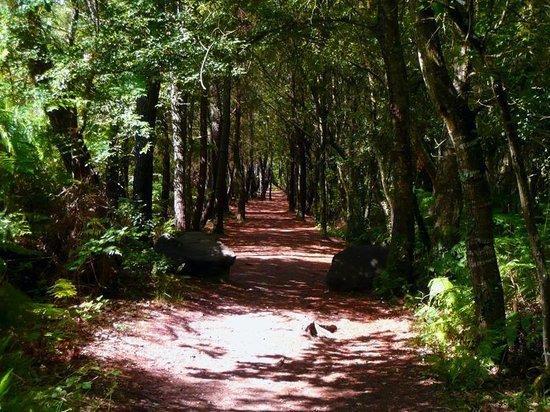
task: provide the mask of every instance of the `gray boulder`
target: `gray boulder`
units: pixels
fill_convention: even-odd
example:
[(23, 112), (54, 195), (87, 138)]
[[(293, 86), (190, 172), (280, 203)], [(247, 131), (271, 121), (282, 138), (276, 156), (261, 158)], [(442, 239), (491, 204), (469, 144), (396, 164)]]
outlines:
[(227, 276), (236, 258), (235, 253), (221, 242), (217, 240), (214, 236), (200, 232), (187, 232), (177, 236), (162, 235), (155, 245), (155, 250), (159, 253), (167, 257), (177, 268), (178, 273), (184, 275), (204, 277), (214, 277)]
[(387, 262), (388, 248), (369, 245), (354, 245), (345, 249), (334, 256), (326, 278), (326, 282), (329, 289), (337, 291), (368, 291), (372, 290), (373, 282), (376, 277), (384, 268)]

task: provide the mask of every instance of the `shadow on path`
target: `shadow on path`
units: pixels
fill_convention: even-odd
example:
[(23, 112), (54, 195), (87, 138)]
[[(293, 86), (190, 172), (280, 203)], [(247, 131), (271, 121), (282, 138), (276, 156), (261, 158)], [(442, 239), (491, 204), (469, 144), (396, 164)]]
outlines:
[[(443, 409), (438, 405), (438, 384), (425, 377), (418, 355), (411, 345), (410, 319), (403, 310), (391, 307), (373, 298), (355, 295), (336, 295), (325, 290), (324, 281), (332, 256), (344, 246), (340, 241), (321, 238), (311, 219), (303, 222), (287, 212), (284, 195), (276, 192), (272, 201), (251, 201), (246, 223), (230, 221), (224, 241), (237, 252), (237, 261), (228, 280), (221, 283), (193, 281), (191, 290), (183, 303), (164, 305), (147, 302), (140, 304), (136, 315), (118, 318), (116, 326), (98, 331), (94, 340), (84, 350), (85, 354), (106, 366), (119, 368), (123, 373), (121, 410), (187, 410), (210, 411), (289, 410), (296, 411), (327, 410), (397, 410), (420, 411)], [(322, 331), (316, 338), (306, 334), (305, 327), (313, 321), (338, 327), (334, 333)]]

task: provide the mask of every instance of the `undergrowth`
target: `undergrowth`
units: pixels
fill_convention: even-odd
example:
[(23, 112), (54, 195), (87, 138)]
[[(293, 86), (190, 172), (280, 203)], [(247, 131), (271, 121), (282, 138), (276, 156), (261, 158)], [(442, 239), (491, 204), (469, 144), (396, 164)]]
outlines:
[[(422, 276), (430, 278), (428, 291), (408, 297), (408, 304), (415, 312), (419, 343), (429, 350), (425, 358), (448, 389), (459, 392), (463, 402), (467, 402), (469, 408), (482, 407), (488, 403), (504, 406), (516, 410), (549, 410), (550, 401), (547, 378), (542, 371), (541, 319), (535, 268), (532, 261), (527, 237), (521, 217), (516, 214), (501, 214), (495, 214), (495, 246), (505, 294), (507, 317), (504, 333), (505, 341), (495, 341), (494, 335), (477, 327), (477, 316), (475, 312), (473, 292), (466, 262), (464, 241), (449, 250), (442, 249), (434, 251), (419, 264), (423, 269)], [(541, 226), (543, 238), (547, 244), (550, 237), (546, 226)]]

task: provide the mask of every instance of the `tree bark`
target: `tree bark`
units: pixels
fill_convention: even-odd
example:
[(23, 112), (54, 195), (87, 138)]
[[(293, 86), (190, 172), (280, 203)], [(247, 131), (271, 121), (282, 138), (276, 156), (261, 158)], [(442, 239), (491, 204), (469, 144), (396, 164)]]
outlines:
[(419, 59), (424, 79), (430, 95), (446, 127), (455, 147), (463, 190), (464, 201), (468, 219), (467, 255), (468, 265), (471, 273), (477, 311), (479, 316), (489, 329), (499, 329), (505, 325), (505, 311), (503, 291), (494, 246), (494, 238), (490, 196), (482, 150), (476, 128), (475, 115), (469, 108), (467, 103), (454, 88), (443, 57), (433, 10), (429, 7), (421, 7), (416, 20), (416, 30), (418, 39)]
[(161, 215), (165, 220), (168, 216), (169, 206), (171, 186), (171, 151), (172, 147), (168, 133), (166, 130), (164, 137), (163, 135), (161, 150), (162, 159), (162, 180), (160, 200), (161, 202)]
[(404, 59), (398, 20), (398, 0), (379, 0), (378, 15), (379, 20), (378, 27), (375, 33), (381, 49), (385, 69), (389, 102), (390, 116), (393, 125), (394, 139), (383, 159), (384, 167), (388, 169), (384, 174), (387, 178), (385, 184), (391, 211), (391, 236), (387, 270), (401, 276), (405, 275), (409, 282), (414, 282), (413, 267), (412, 267), (414, 247), (414, 195), (412, 189), (412, 160), (410, 144), (410, 121), (407, 72)]
[(323, 237), (327, 236), (328, 229), (327, 214), (328, 207), (327, 202), (326, 173), (326, 151), (327, 143), (332, 137), (328, 122), (328, 117), (329, 111), (328, 102), (326, 96), (326, 85), (325, 80), (322, 76), (312, 87), (312, 91), (316, 112), (320, 139), (319, 144), (319, 155), (318, 159), (319, 171), (318, 179), (319, 187), (319, 221), (321, 228), (321, 233)]
[(305, 133), (301, 130), (299, 130), (298, 138), (299, 144), (299, 192), (298, 190), (299, 197), (299, 217), (304, 219), (306, 215), (307, 203), (307, 145)]
[(242, 114), (241, 107), (242, 93), (239, 86), (236, 92), (235, 123), (235, 132), (233, 146), (233, 158), (235, 166), (235, 176), (237, 203), (237, 219), (240, 221), (244, 221), (246, 217), (246, 207), (247, 195), (245, 177), (244, 168), (241, 156), (241, 124)]
[(175, 80), (170, 87), (171, 118), (172, 124), (172, 140), (174, 156), (174, 174), (173, 178), (174, 198), (174, 222), (176, 230), (183, 231), (188, 229), (186, 213), (187, 212), (185, 191), (186, 193), (186, 168), (188, 152), (188, 145), (187, 106), (188, 102), (186, 96), (183, 95)]
[(546, 267), (545, 252), (536, 223), (535, 201), (530, 189), (527, 173), (522, 152), (517, 123), (512, 112), (507, 91), (501, 73), (488, 54), (482, 41), (477, 37), (468, 21), (458, 8), (449, 7), (449, 15), (470, 46), (479, 53), (486, 68), (493, 76), (492, 87), (501, 116), (507, 140), (511, 163), (515, 175), (522, 212), (529, 239), (531, 251), (536, 268), (539, 285), (543, 319), (543, 351), (546, 370), (550, 372), (550, 278)]
[(106, 195), (111, 206), (117, 208), (119, 200), (124, 194), (122, 183), (121, 150), (118, 132), (118, 127), (112, 127), (110, 131), (109, 154), (107, 161), (105, 173), (105, 187)]
[(288, 169), (289, 170), (287, 188), (288, 210), (295, 213), (296, 207), (296, 197), (297, 187), (297, 180), (296, 153), (296, 143), (293, 135), (289, 140), (289, 151), (290, 153)]
[(218, 166), (216, 182), (216, 220), (214, 230), (218, 234), (223, 234), (224, 230), (224, 218), (227, 207), (227, 183), (228, 161), (228, 154), (230, 134), (231, 112), (230, 113), (231, 93), (231, 78), (228, 74), (224, 80), (221, 95), (221, 117), (219, 139)]
[(153, 169), (154, 137), (154, 129), (156, 120), (157, 112), (156, 106), (158, 102), (160, 87), (160, 81), (156, 80), (148, 80), (146, 88), (146, 95), (139, 97), (137, 101), (137, 113), (141, 120), (147, 123), (149, 130), (148, 132), (141, 131), (136, 134), (135, 139), (134, 154), (136, 163), (134, 171), (133, 192), (134, 201), (140, 206), (144, 220), (150, 220), (152, 216)]
[(206, 191), (208, 164), (208, 113), (209, 107), (207, 90), (203, 90), (201, 93), (200, 102), (200, 111), (199, 115), (200, 119), (200, 132), (199, 173), (197, 185), (197, 196), (192, 225), (192, 229), (196, 231), (201, 231), (201, 219), (203, 211)]

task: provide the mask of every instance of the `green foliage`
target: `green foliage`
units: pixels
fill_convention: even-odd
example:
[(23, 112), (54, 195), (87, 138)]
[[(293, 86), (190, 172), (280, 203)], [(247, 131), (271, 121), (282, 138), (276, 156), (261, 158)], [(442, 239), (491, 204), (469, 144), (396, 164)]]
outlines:
[(49, 293), (56, 299), (69, 299), (74, 298), (77, 294), (76, 288), (72, 282), (67, 279), (61, 278), (56, 280), (55, 284), (49, 289)]
[(0, 212), (0, 246), (14, 241), (22, 236), (26, 235), (31, 233), (29, 225), (23, 213), (9, 213), (5, 212)]
[(3, 376), (1, 374), (0, 377), (0, 404), (1, 406), (2, 399), (5, 398), (9, 390), (13, 371), (13, 369), (9, 369)]
[[(78, 318), (85, 322), (90, 321), (104, 309), (108, 301), (101, 297), (85, 300), (78, 304), (65, 308), (46, 303), (36, 303), (5, 282), (0, 288), (0, 329), (4, 335), (0, 338), (0, 410), (70, 410), (87, 396), (93, 385), (94, 380), (101, 380), (105, 385), (100, 389), (105, 396), (109, 396), (116, 386), (116, 371), (104, 370), (92, 364), (86, 364), (75, 369), (68, 365), (52, 363), (58, 351), (58, 344), (74, 339), (77, 326), (73, 319)], [(72, 289), (68, 282), (63, 282), (63, 295), (67, 294), (65, 289)], [(38, 367), (42, 364), (48, 364), (48, 370), (44, 371)], [(29, 356), (29, 352), (35, 355)]]
[[(424, 264), (425, 276), (430, 278), (428, 292), (413, 299), (420, 342), (428, 348), (431, 354), (426, 357), (434, 365), (434, 370), (452, 389), (480, 391), (484, 383), (495, 379), (494, 371), (498, 370), (495, 363), (502, 356), (505, 344), (507, 348), (507, 362), (515, 373), (520, 373), (535, 365), (540, 349), (540, 309), (538, 305), (538, 287), (526, 235), (521, 217), (515, 214), (495, 214), (496, 230), (495, 246), (504, 288), (507, 307), (507, 324), (503, 331), (497, 333), (505, 338), (505, 343), (496, 344), (495, 332), (491, 334), (478, 328), (474, 305), (474, 298), (467, 268), (463, 242), (450, 250), (443, 250), (428, 258)], [(532, 396), (521, 393), (507, 396), (503, 401), (528, 410), (527, 405), (532, 402)], [(543, 230), (542, 237), (547, 240), (548, 232)]]

